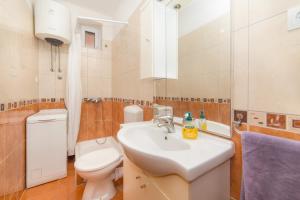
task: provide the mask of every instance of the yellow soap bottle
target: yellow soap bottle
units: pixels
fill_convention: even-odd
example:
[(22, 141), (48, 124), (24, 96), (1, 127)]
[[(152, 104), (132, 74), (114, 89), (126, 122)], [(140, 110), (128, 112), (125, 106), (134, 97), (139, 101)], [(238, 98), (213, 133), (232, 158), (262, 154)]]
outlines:
[(198, 135), (198, 130), (193, 119), (192, 114), (189, 112), (187, 112), (184, 117), (183, 121), (183, 125), (182, 134), (183, 138), (188, 139), (197, 139)]

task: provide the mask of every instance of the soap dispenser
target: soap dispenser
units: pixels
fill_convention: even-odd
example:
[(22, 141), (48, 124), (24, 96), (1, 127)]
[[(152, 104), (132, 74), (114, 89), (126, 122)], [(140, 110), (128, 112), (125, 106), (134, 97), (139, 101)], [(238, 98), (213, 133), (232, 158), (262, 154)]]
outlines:
[(193, 120), (192, 113), (188, 112), (186, 113), (185, 114), (183, 120), (183, 127), (182, 132), (183, 138), (188, 139), (197, 139), (198, 135), (198, 130), (196, 126), (195, 125), (194, 118)]

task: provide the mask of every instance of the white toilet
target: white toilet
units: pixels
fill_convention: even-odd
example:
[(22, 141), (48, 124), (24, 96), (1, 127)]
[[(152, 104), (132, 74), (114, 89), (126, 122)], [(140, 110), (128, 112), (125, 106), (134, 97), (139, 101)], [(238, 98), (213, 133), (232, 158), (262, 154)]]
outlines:
[[(121, 176), (120, 173), (115, 173), (117, 166), (121, 164), (123, 152), (120, 144), (112, 137), (111, 137), (81, 142), (76, 145), (75, 154), (76, 160), (74, 165), (76, 170), (77, 174), (87, 181), (82, 200), (109, 200), (113, 198), (116, 193), (116, 190), (113, 183), (113, 179), (117, 179)], [(143, 121), (143, 111), (139, 106), (133, 105), (134, 106), (129, 106), (124, 109), (124, 120), (126, 123)]]
[(87, 184), (86, 184), (83, 196), (83, 200), (109, 200), (113, 198), (116, 194), (116, 190), (113, 183), (114, 173), (116, 168), (122, 161), (122, 155), (116, 148), (112, 147), (102, 149), (96, 150), (81, 156), (76, 160), (75, 165), (74, 163), (77, 174), (86, 180), (87, 180)]

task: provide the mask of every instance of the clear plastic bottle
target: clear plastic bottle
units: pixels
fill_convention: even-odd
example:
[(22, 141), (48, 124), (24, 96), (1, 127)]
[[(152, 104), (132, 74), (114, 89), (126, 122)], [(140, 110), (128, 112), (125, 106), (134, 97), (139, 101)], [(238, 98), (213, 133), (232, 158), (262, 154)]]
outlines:
[(202, 111), (201, 110), (199, 121), (199, 126), (200, 130), (205, 131), (207, 131), (207, 123), (204, 112)]

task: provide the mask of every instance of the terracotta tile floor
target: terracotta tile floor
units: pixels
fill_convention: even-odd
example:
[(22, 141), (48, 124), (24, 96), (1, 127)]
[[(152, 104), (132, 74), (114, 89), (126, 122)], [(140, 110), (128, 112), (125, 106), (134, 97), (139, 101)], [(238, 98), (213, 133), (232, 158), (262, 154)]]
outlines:
[[(84, 189), (84, 184), (78, 185), (76, 185), (75, 178), (74, 160), (69, 160), (68, 163), (68, 175), (66, 178), (48, 183), (46, 184), (25, 190), (22, 195), (21, 200), (81, 200)], [(113, 200), (123, 200), (123, 196), (122, 191), (119, 191)]]

